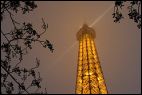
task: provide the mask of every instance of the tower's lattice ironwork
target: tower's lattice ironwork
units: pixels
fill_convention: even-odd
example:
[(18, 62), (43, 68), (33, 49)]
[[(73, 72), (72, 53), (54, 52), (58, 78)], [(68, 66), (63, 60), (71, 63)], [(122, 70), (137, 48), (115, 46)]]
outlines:
[(107, 91), (105, 82), (102, 71), (100, 64), (100, 63), (96, 49), (94, 41), (95, 35), (95, 31), (91, 28), (84, 24), (82, 28), (81, 28), (77, 34), (77, 39), (79, 42), (79, 47), (78, 58), (77, 71), (76, 86), (75, 93), (78, 94), (107, 94)]

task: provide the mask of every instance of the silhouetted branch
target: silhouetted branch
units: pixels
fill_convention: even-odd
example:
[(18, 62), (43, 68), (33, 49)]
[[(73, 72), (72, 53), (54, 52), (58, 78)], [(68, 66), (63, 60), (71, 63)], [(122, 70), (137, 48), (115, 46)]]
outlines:
[[(22, 88), (24, 87), (22, 86), (21, 85), (18, 81), (17, 83), (17, 80), (8, 72), (10, 71), (7, 71), (5, 67), (1, 65), (1, 66), (7, 73), (8, 74), (9, 74), (14, 81)], [(29, 93), (26, 89), (22, 89), (25, 90), (29, 95)]]
[(9, 13), (10, 17), (11, 20), (15, 29), (17, 29), (15, 24), (21, 24), (19, 23), (12, 18), (12, 13), (7, 9), (5, 10)]
[[(16, 21), (13, 17), (14, 17), (14, 13), (16, 13), (20, 10), (21, 10), (23, 14), (30, 13), (28, 12), (32, 11), (38, 6), (33, 2), (35, 1), (1, 1), (1, 22), (4, 21), (3, 17), (5, 13), (8, 13), (11, 20), (13, 27), (14, 25), (14, 30), (8, 31), (5, 34), (2, 30), (1, 33), (3, 35), (6, 40), (3, 41), (1, 45), (1, 49), (3, 56), (3, 57), (1, 60), (1, 67), (4, 71), (1, 74), (1, 84), (2, 84), (1, 88), (5, 89), (6, 93), (11, 95), (14, 90), (17, 83), (18, 87), (18, 94), (21, 94), (25, 92), (28, 94), (30, 94), (30, 92), (28, 92), (28, 89), (34, 86), (38, 88), (36, 89), (40, 89), (41, 87), (40, 83), (42, 80), (40, 76), (40, 73), (35, 71), (35, 69), (37, 69), (39, 67), (40, 63), (39, 59), (36, 58), (36, 66), (31, 68), (31, 69), (22, 68), (21, 69), (19, 64), (21, 63), (23, 59), (23, 55), (25, 55), (28, 53), (27, 48), (32, 49), (32, 44), (36, 42), (40, 43), (44, 48), (48, 47), (52, 53), (54, 49), (53, 48), (52, 44), (47, 40), (44, 41), (40, 40), (41, 35), (45, 33), (47, 31), (48, 25), (48, 23), (47, 25), (42, 17), (42, 23), (43, 23), (42, 27), (44, 31), (39, 34), (35, 29), (34, 31), (32, 24), (30, 23), (25, 23), (27, 22), (22, 23), (22, 24)], [(30, 83), (27, 87), (25, 84), (26, 84), (26, 80), (31, 81), (31, 85)], [(10, 76), (13, 80), (14, 81), (8, 79)], [(13, 81), (15, 82), (16, 84), (13, 84)], [(16, 62), (14, 61), (12, 60), (16, 60)]]
[[(129, 13), (128, 12), (129, 19), (132, 19), (136, 24), (137, 22), (137, 26), (140, 30), (141, 28), (141, 15), (140, 11), (141, 5), (141, 1), (127, 1), (128, 2), (130, 3), (128, 7), (127, 6)], [(115, 1), (114, 11), (112, 15), (113, 15), (114, 21), (115, 23), (119, 22), (120, 24), (120, 20), (123, 18), (124, 18), (121, 12), (122, 9), (125, 4), (126, 1), (121, 1)]]

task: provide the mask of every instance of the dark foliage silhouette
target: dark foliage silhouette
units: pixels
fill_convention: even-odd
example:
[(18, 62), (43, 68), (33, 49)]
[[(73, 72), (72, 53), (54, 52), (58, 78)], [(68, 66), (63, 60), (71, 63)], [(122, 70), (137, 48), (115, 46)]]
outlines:
[[(7, 14), (11, 21), (14, 28), (15, 29), (11, 29), (11, 31), (3, 31), (2, 28), (4, 27), (1, 27), (1, 38), (2, 36), (6, 39), (2, 41), (1, 42), (1, 56), (2, 54), (1, 61), (1, 93), (12, 94), (12, 93), (17, 94), (22, 94), (41, 93), (47, 93), (46, 89), (45, 88), (45, 92), (36, 92), (41, 88), (41, 84), (42, 79), (40, 76), (40, 72), (37, 71), (37, 67), (38, 68), (40, 64), (40, 61), (37, 57), (35, 62), (36, 64), (36, 66), (29, 68), (25, 67), (22, 65), (21, 64), (23, 60), (23, 56), (24, 56), (29, 53), (27, 52), (33, 48), (33, 46), (32, 45), (36, 43), (36, 42), (41, 44), (43, 47), (48, 48), (49, 48), (50, 51), (53, 52), (53, 45), (47, 39), (44, 41), (40, 40), (42, 35), (47, 32), (48, 24), (45, 24), (43, 17), (42, 20), (43, 24), (42, 26), (43, 30), (44, 31), (39, 34), (33, 27), (32, 23), (25, 22), (21, 23), (20, 23), (14, 19), (14, 14), (19, 13), (17, 12), (22, 12), (23, 15), (28, 13), (33, 10), (38, 7), (37, 6), (34, 1), (1, 1), (1, 25), (4, 21), (5, 23), (5, 14)], [(36, 89), (36, 90), (31, 92), (30, 88)]]
[[(128, 1), (126, 2), (129, 2), (129, 4), (127, 8), (128, 8), (128, 13), (129, 19), (132, 19), (136, 24), (137, 22), (137, 26), (140, 30), (141, 28), (141, 1)], [(122, 13), (121, 12), (122, 8), (123, 10), (123, 6), (127, 6), (125, 5), (126, 1), (121, 1), (115, 1), (114, 11), (112, 15), (113, 15), (114, 21), (115, 23), (119, 22), (120, 24), (120, 20), (124, 18)]]

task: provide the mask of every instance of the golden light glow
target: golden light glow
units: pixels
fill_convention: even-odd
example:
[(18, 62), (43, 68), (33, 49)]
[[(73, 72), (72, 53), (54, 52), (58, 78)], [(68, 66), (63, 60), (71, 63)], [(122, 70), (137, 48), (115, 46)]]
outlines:
[(77, 37), (79, 41), (79, 53), (77, 73), (76, 86), (76, 94), (107, 94), (107, 91), (105, 83), (103, 76), (102, 70), (100, 64), (97, 53), (96, 48), (94, 42), (93, 30), (88, 27), (89, 26), (84, 25), (79, 32), (78, 31)]

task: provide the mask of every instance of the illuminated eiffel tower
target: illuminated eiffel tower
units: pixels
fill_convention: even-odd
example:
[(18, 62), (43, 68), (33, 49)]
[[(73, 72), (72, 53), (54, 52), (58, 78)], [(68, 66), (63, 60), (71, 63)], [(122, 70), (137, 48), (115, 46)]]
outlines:
[(77, 34), (77, 40), (79, 41), (79, 45), (78, 60), (77, 71), (76, 86), (75, 93), (78, 94), (106, 94), (108, 93), (107, 90), (104, 78), (103, 77), (102, 69), (101, 68), (100, 63), (96, 49), (94, 41), (95, 35), (95, 31), (91, 28), (86, 25), (88, 24), (84, 24), (82, 28), (81, 28)]

